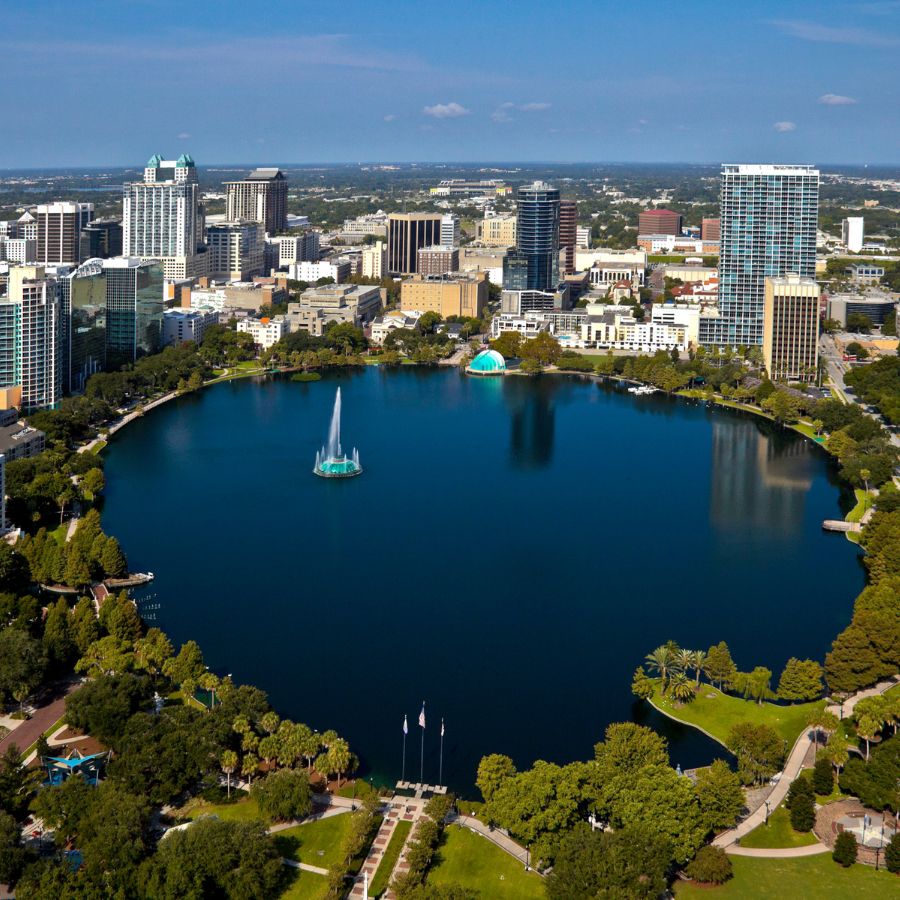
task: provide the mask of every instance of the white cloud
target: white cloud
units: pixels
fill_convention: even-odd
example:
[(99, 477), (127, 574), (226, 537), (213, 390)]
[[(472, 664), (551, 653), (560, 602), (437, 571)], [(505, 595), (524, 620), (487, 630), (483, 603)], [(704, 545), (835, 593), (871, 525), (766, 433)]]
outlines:
[(191, 134), (186, 132), (182, 132), (177, 135), (178, 140), (186, 140), (191, 138)]
[(550, 108), (552, 104), (545, 102), (528, 102), (530, 103), (520, 104), (517, 108), (525, 112), (542, 111)]
[(820, 97), (818, 101), (820, 104), (832, 106), (853, 105), (859, 103), (856, 99), (848, 96), (826, 93)]
[(388, 114), (383, 117), (384, 122), (391, 122), (395, 121), (398, 117), (397, 115), (393, 114)]
[(423, 114), (439, 119), (460, 117), (470, 114), (470, 110), (456, 102), (452, 102), (445, 104), (437, 104), (423, 107)]
[(900, 39), (893, 36), (862, 28), (852, 27), (837, 27), (825, 25), (815, 22), (796, 20), (773, 20), (766, 23), (779, 29), (782, 33), (805, 41), (844, 44), (863, 46), (875, 46), (886, 47), (900, 45)]
[(785, 133), (795, 131), (797, 126), (794, 122), (788, 121), (781, 121), (774, 123), (774, 129), (780, 133)]
[(507, 123), (513, 121), (513, 117), (509, 115), (505, 108), (501, 108), (492, 113), (491, 118), (495, 123)]

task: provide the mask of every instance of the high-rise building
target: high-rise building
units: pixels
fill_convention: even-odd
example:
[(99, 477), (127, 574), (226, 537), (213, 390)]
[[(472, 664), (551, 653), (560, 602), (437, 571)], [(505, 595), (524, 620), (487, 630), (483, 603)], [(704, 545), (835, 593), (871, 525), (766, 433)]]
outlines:
[(106, 278), (106, 345), (107, 367), (113, 370), (134, 362), (140, 357), (157, 351), (161, 343), (165, 272), (161, 263), (126, 257), (104, 260), (103, 267)]
[(82, 229), (80, 237), (80, 260), (84, 261), (95, 258), (104, 259), (123, 255), (123, 231), (121, 222), (115, 219), (103, 218), (105, 219), (93, 219), (87, 226)]
[(643, 235), (667, 234), (680, 236), (683, 228), (683, 219), (680, 213), (666, 209), (651, 209), (640, 212), (639, 217), (638, 234)]
[(101, 259), (93, 258), (86, 261), (76, 269), (59, 277), (61, 328), (62, 383), (64, 392), (80, 393), (84, 391), (87, 379), (94, 374), (106, 370), (106, 290), (106, 276)]
[(266, 233), (274, 235), (287, 230), (287, 178), (278, 168), (271, 168), (258, 168), (242, 181), (226, 182), (226, 217), (230, 221), (244, 220), (257, 222), (263, 225)]
[(578, 225), (577, 201), (570, 199), (560, 199), (559, 239), (560, 248), (564, 253), (564, 274), (571, 274), (575, 272), (575, 252), (578, 241)]
[(864, 239), (864, 217), (860, 216), (858, 217), (849, 217), (842, 220), (842, 242), (848, 251), (857, 253), (861, 251)]
[(459, 271), (459, 249), (453, 246), (445, 245), (437, 245), (429, 247), (420, 248), (418, 252), (417, 272), (423, 276), (440, 275), (452, 272)]
[(504, 260), (503, 275), (503, 287), (510, 290), (555, 291), (559, 281), (559, 251), (560, 199), (558, 190), (543, 182), (537, 181), (532, 184), (519, 187), (517, 198), (517, 236), (516, 249), (507, 254)]
[(38, 233), (38, 224), (36, 218), (31, 212), (25, 211), (14, 224), (14, 233), (9, 236), (20, 239), (37, 241)]
[(223, 276), (231, 280), (244, 281), (264, 272), (265, 244), (263, 225), (255, 221), (235, 221), (218, 223), (207, 228), (208, 261), (209, 274), (213, 276)]
[(701, 239), (704, 241), (711, 241), (719, 242), (721, 233), (720, 218), (703, 218), (701, 224)]
[(460, 239), (460, 224), (458, 216), (451, 214), (444, 214), (441, 219), (440, 234), (438, 243), (445, 246), (458, 247)]
[(37, 262), (42, 265), (62, 264), (67, 265), (77, 265), (80, 260), (80, 238), (82, 229), (88, 225), (93, 217), (93, 203), (56, 202), (38, 205), (35, 212), (37, 223)]
[(811, 166), (725, 164), (722, 168), (720, 202), (721, 238), (719, 269), (719, 317), (708, 319), (708, 326), (701, 335), (701, 343), (735, 347), (763, 345), (764, 278), (791, 272), (811, 279), (815, 274), (819, 171)]
[(25, 413), (56, 406), (62, 397), (62, 369), (60, 355), (60, 308), (57, 280), (48, 276), (42, 266), (18, 266), (10, 269), (7, 297), (0, 299), (0, 388), (13, 389), (19, 394), (18, 406)]
[(136, 257), (144, 261), (161, 260), (166, 281), (178, 281), (206, 274), (207, 256), (202, 245), (203, 231), (203, 216), (195, 163), (189, 155), (184, 154), (174, 161), (164, 160), (157, 154), (150, 158), (145, 168), (143, 182), (128, 183), (124, 187), (123, 214), (123, 252), (126, 257)]
[(363, 277), (380, 279), (386, 277), (387, 273), (387, 252), (385, 242), (379, 240), (368, 246), (363, 248), (361, 252), (361, 273)]
[(387, 243), (388, 247), (388, 271), (393, 274), (410, 274), (417, 272), (417, 252), (422, 247), (434, 245), (440, 243), (441, 215), (431, 213), (391, 213), (388, 219)]
[(772, 380), (813, 381), (817, 375), (820, 288), (814, 279), (788, 273), (781, 277), (766, 277), (764, 289), (764, 325), (763, 356), (766, 370)]

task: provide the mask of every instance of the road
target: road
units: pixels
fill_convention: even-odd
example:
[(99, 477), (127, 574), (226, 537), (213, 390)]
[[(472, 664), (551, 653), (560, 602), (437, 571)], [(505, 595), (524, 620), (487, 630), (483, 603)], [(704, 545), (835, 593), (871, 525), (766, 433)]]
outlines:
[(36, 709), (31, 718), (25, 721), (0, 741), (0, 754), (5, 753), (11, 746), (17, 746), (20, 752), (24, 752), (32, 744), (52, 725), (60, 719), (65, 711), (65, 703), (66, 697), (81, 685), (80, 681), (58, 685), (47, 699), (44, 705)]

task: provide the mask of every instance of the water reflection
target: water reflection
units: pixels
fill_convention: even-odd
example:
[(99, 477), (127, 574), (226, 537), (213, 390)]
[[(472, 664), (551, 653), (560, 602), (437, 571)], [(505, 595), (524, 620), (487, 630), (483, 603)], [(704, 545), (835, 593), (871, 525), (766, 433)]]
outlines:
[(510, 458), (514, 468), (545, 468), (552, 461), (555, 426), (554, 396), (562, 386), (559, 379), (542, 377), (533, 378), (508, 377), (503, 379), (503, 397), (510, 415)]
[(718, 526), (730, 528), (761, 528), (791, 534), (802, 525), (806, 493), (811, 486), (811, 448), (807, 443), (751, 420), (724, 419), (716, 414), (712, 427), (711, 519)]

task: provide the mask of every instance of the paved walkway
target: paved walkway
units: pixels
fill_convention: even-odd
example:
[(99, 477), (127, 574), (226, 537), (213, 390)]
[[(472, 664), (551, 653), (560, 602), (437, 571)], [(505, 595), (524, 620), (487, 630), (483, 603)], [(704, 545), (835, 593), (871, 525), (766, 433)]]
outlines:
[(290, 867), (324, 876), (328, 876), (328, 870), (324, 868), (315, 866), (297, 861), (292, 859), (282, 858), (282, 863)]
[(457, 824), (483, 836), (520, 862), (524, 866), (530, 862), (528, 851), (512, 839), (505, 830), (496, 828), (492, 830), (484, 823), (475, 817), (464, 815), (460, 815), (450, 823)]
[(80, 686), (81, 681), (70, 683), (58, 686), (54, 692), (49, 702), (36, 710), (30, 719), (24, 721), (14, 730), (0, 741), (0, 754), (4, 753), (11, 747), (16, 745), (21, 753), (33, 744), (47, 729), (61, 718), (65, 711), (65, 698)]
[(729, 855), (764, 858), (791, 858), (811, 856), (831, 852), (829, 848), (822, 843), (818, 842), (812, 845), (790, 848), (747, 848), (736, 845), (726, 848)]
[[(795, 742), (780, 778), (768, 798), (770, 812), (776, 810), (787, 795), (791, 783), (799, 776), (808, 752), (813, 743), (813, 730), (809, 729), (801, 733)], [(729, 853), (734, 852), (734, 843), (765, 822), (766, 814), (765, 802), (759, 806), (734, 828), (720, 834), (712, 842), (714, 846), (725, 848)], [(898, 676), (859, 692), (847, 699), (841, 704), (831, 704), (826, 709), (838, 717), (849, 716), (859, 700), (883, 693), (898, 683)], [(758, 852), (751, 855), (799, 856), (808, 855), (809, 847), (789, 848), (788, 852), (769, 850)]]

